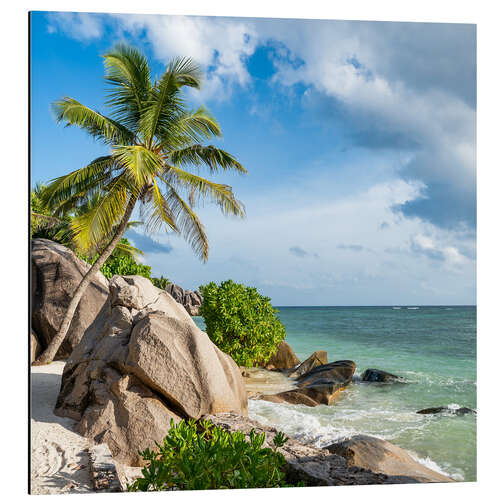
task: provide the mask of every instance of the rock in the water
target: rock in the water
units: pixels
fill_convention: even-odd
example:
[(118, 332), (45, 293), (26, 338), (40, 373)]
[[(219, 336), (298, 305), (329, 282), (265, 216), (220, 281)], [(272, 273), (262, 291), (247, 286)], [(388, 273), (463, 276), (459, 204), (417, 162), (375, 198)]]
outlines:
[(467, 414), (476, 414), (475, 410), (465, 407), (457, 407), (457, 408), (445, 406), (439, 407), (433, 407), (420, 410), (415, 413), (422, 414), (448, 414), (457, 415), (461, 416)]
[[(378, 473), (359, 467), (349, 467), (347, 460), (342, 456), (330, 453), (326, 450), (303, 444), (290, 438), (280, 450), (286, 461), (286, 480), (292, 484), (302, 480), (306, 486), (363, 485), (376, 484), (415, 483), (420, 481), (410, 477), (398, 475), (394, 476)], [(272, 442), (278, 430), (232, 413), (214, 415), (207, 415), (202, 417), (229, 431), (240, 431), (249, 436), (251, 428), (260, 433), (265, 432), (265, 441), (263, 446), (272, 448)]]
[(321, 403), (319, 403), (307, 395), (302, 393), (300, 390), (291, 390), (276, 394), (268, 395), (262, 395), (253, 399), (258, 399), (275, 403), (301, 404), (306, 406), (313, 407), (317, 406)]
[(168, 294), (153, 286), (148, 279), (138, 276), (115, 277), (110, 280), (110, 299), (66, 362), (55, 410), (56, 415), (73, 418), (78, 421), (77, 430), (85, 436), (108, 445), (115, 459), (127, 465), (140, 465), (140, 459), (137, 452), (153, 445), (167, 434), (171, 419), (198, 418), (203, 414), (233, 411), (247, 415), (247, 398), (244, 383), (237, 365), (229, 356), (218, 349), (203, 331), (196, 326), (183, 307)]
[(292, 372), (291, 376), (298, 377), (308, 372), (316, 367), (327, 363), (327, 352), (320, 350), (315, 352), (308, 358), (303, 362)]
[[(77, 258), (71, 250), (53, 241), (44, 239), (33, 239), (31, 243), (32, 253), (31, 257), (32, 275), (32, 327), (37, 336), (43, 350), (58, 331), (70, 301), (77, 287), (89, 269), (89, 264)], [(56, 355), (56, 359), (66, 358), (80, 341), (85, 331), (94, 320), (105, 303), (108, 296), (108, 281), (99, 271), (88, 286), (76, 310), (67, 335)]]
[(451, 478), (428, 468), (416, 461), (407, 451), (381, 439), (369, 436), (361, 435), (357, 435), (349, 439), (336, 443), (334, 443), (325, 448), (334, 454), (344, 457), (347, 461), (348, 466), (353, 466), (365, 468), (377, 473), (382, 473), (391, 476), (403, 476), (411, 478), (418, 482), (454, 482)]
[(284, 402), (292, 404), (304, 404), (308, 406), (315, 406), (319, 404), (329, 405), (333, 404), (344, 389), (351, 382), (356, 366), (355, 362), (348, 360), (342, 360), (326, 364), (319, 365), (303, 375), (297, 378), (297, 388), (287, 391), (271, 395), (261, 397), (260, 399), (273, 402)]
[(361, 376), (361, 380), (364, 382), (379, 382), (383, 383), (394, 382), (402, 382), (405, 380), (401, 377), (382, 370), (374, 369), (366, 369)]
[(321, 365), (316, 367), (297, 378), (297, 382), (300, 387), (310, 387), (314, 385), (327, 384), (332, 383), (346, 385), (351, 382), (353, 376), (356, 368), (355, 362), (350, 360), (341, 360)]
[(30, 358), (31, 362), (35, 361), (37, 357), (41, 354), (41, 348), (40, 343), (36, 335), (32, 330), (30, 333)]
[(283, 340), (278, 346), (276, 353), (272, 355), (264, 367), (269, 370), (280, 370), (278, 371), (290, 370), (294, 368), (301, 363), (297, 357), (288, 343)]

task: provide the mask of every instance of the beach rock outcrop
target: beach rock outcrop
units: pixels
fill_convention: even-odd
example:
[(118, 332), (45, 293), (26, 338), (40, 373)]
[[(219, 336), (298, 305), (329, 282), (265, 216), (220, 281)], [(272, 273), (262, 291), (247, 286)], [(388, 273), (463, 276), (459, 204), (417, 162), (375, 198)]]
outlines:
[[(307, 395), (303, 393), (299, 390), (292, 390), (274, 394), (270, 394), (264, 395), (260, 394), (253, 398), (256, 399), (277, 403), (300, 404), (307, 406), (312, 407), (318, 406), (320, 403), (316, 401)], [(249, 397), (250, 400), (250, 394)]]
[(310, 387), (321, 384), (336, 383), (346, 385), (351, 382), (353, 376), (356, 368), (356, 362), (349, 360), (340, 360), (318, 366), (300, 376), (296, 380), (300, 387)]
[(366, 382), (376, 382), (383, 383), (398, 382), (402, 382), (405, 380), (401, 377), (393, 374), (382, 370), (376, 369), (367, 369), (362, 373), (361, 377), (361, 381)]
[(363, 435), (356, 435), (349, 439), (336, 443), (334, 443), (325, 448), (332, 453), (341, 456), (345, 458), (348, 466), (353, 466), (371, 470), (376, 473), (382, 473), (391, 476), (403, 476), (412, 478), (417, 482), (454, 482), (451, 478), (428, 468), (421, 464), (416, 460), (405, 450), (387, 441), (374, 437)]
[(341, 360), (330, 363), (319, 365), (303, 375), (296, 380), (297, 388), (271, 395), (261, 395), (259, 399), (276, 403), (303, 404), (309, 406), (316, 406), (320, 404), (329, 405), (333, 404), (345, 388), (351, 381), (357, 365), (353, 361), (347, 360)]
[(165, 291), (171, 295), (176, 301), (184, 306), (186, 310), (191, 316), (195, 316), (199, 315), (199, 309), (203, 301), (203, 298), (198, 290), (195, 291), (185, 290), (178, 285), (174, 284), (170, 284), (165, 287)]
[(300, 360), (298, 359), (290, 345), (286, 341), (282, 341), (278, 346), (277, 351), (270, 358), (264, 367), (268, 370), (274, 370), (281, 371), (290, 370), (294, 368), (300, 364)]
[(154, 441), (162, 440), (169, 430), (171, 418), (176, 421), (182, 418), (199, 418), (202, 414), (233, 411), (243, 415), (247, 415), (247, 398), (244, 383), (238, 367), (231, 357), (219, 350), (205, 333), (196, 326), (184, 308), (167, 293), (153, 286), (148, 279), (138, 276), (114, 276), (110, 281), (109, 299), (66, 363), (55, 411), (57, 415), (78, 420), (77, 431), (99, 443), (104, 442), (108, 445), (115, 459), (127, 465), (141, 465), (137, 451), (154, 446)]
[[(31, 310), (32, 328), (38, 339), (41, 350), (45, 349), (59, 328), (74, 292), (90, 267), (87, 263), (78, 258), (71, 250), (53, 241), (44, 239), (33, 239), (31, 243), (32, 296)], [(108, 281), (99, 271), (92, 280), (84, 293), (75, 313), (67, 335), (56, 355), (56, 359), (63, 359), (69, 356), (80, 341), (85, 331), (94, 320), (108, 297)]]
[(435, 414), (441, 414), (456, 415), (460, 416), (468, 414), (477, 414), (476, 410), (466, 407), (459, 407), (442, 406), (438, 407), (433, 407), (420, 410), (415, 413), (427, 415), (430, 414), (434, 415)]
[[(384, 473), (379, 473), (357, 466), (351, 466), (346, 458), (340, 455), (332, 453), (327, 450), (303, 444), (294, 439), (290, 438), (279, 450), (283, 455), (286, 461), (286, 480), (292, 483), (303, 481), (306, 486), (368, 485), (373, 484), (400, 484), (407, 483), (428, 482), (425, 478), (400, 475), (391, 475)], [(209, 420), (214, 424), (230, 431), (240, 431), (248, 435), (252, 429), (259, 433), (265, 432), (265, 441), (263, 446), (272, 447), (274, 437), (278, 431), (272, 427), (262, 425), (257, 422), (233, 413), (226, 413), (217, 415), (205, 415), (203, 419)], [(449, 479), (442, 476), (444, 481)]]
[(310, 371), (316, 367), (327, 363), (327, 352), (320, 350), (315, 352), (308, 358), (297, 367), (290, 375), (290, 376), (294, 377), (298, 377)]

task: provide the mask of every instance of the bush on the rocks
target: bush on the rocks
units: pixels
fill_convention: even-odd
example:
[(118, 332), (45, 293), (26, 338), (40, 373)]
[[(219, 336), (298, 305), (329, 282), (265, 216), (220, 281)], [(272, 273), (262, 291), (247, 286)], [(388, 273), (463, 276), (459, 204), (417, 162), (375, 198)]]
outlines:
[(285, 328), (277, 316), (277, 310), (273, 309), (269, 298), (260, 295), (256, 289), (228, 280), (218, 285), (213, 282), (200, 287), (200, 292), (203, 297), (203, 302), (200, 308), (200, 315), (205, 319), (206, 331), (211, 340), (223, 351), (230, 355), (238, 365), (248, 367), (265, 364), (276, 351), (280, 343), (286, 336)]
[(285, 460), (282, 454), (276, 450), (289, 439), (279, 432), (275, 437), (273, 449), (262, 446), (265, 439), (265, 433), (259, 434), (252, 430), (247, 441), (243, 432), (230, 432), (205, 420), (200, 421), (201, 432), (198, 431), (196, 421), (192, 420), (182, 421), (176, 425), (172, 420), (170, 430), (161, 445), (157, 443), (158, 449), (154, 451), (147, 449), (139, 454), (148, 463), (142, 470), (143, 476), (127, 487), (129, 491), (194, 490), (235, 488), (258, 488), (292, 486), (285, 483)]

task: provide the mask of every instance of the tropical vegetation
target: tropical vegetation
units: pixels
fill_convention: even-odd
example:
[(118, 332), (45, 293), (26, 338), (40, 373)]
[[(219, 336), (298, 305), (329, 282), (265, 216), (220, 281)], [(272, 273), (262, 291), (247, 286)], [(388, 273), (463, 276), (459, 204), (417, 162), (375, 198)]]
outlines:
[(109, 85), (106, 102), (110, 114), (104, 115), (70, 97), (64, 97), (53, 104), (56, 120), (69, 126), (77, 126), (109, 147), (110, 153), (91, 161), (88, 165), (52, 181), (41, 193), (42, 206), (55, 218), (98, 194), (99, 201), (83, 214), (72, 219), (71, 224), (74, 239), (83, 250), (98, 249), (98, 256), (74, 293), (59, 330), (36, 363), (41, 364), (51, 361), (65, 337), (77, 306), (87, 286), (121, 240), (135, 207), (139, 206), (141, 219), (149, 231), (167, 230), (183, 235), (199, 258), (206, 262), (209, 251), (208, 239), (203, 225), (193, 208), (202, 200), (207, 199), (217, 204), (224, 214), (244, 217), (244, 206), (236, 198), (230, 186), (213, 182), (198, 174), (199, 169), (206, 168), (210, 174), (231, 170), (246, 174), (244, 167), (229, 153), (212, 145), (204, 145), (205, 141), (222, 135), (220, 128), (214, 117), (204, 108), (189, 111), (183, 92), (184, 87), (200, 89), (202, 75), (199, 68), (190, 58), (178, 58), (171, 60), (161, 78), (153, 79), (146, 56), (136, 49), (125, 45), (119, 45), (104, 55), (105, 81)]
[(277, 310), (272, 307), (270, 298), (260, 295), (256, 288), (250, 287), (227, 280), (218, 285), (214, 281), (200, 288), (200, 292), (203, 297), (203, 302), (200, 308), (200, 314), (204, 319), (208, 336), (220, 349), (230, 355), (238, 365), (247, 367), (264, 365), (276, 351), (279, 344), (285, 337), (286, 333), (285, 328), (277, 315)]
[(196, 490), (231, 488), (264, 488), (294, 486), (285, 482), (285, 468), (286, 462), (283, 456), (278, 450), (288, 439), (281, 433), (276, 434), (271, 448), (263, 446), (265, 441), (265, 433), (259, 434), (252, 428), (248, 438), (240, 431), (232, 432), (219, 427), (206, 420), (197, 422), (193, 420), (183, 421), (175, 425), (173, 420), (169, 431), (162, 444), (156, 443), (156, 449), (141, 451), (140, 456), (148, 463), (142, 470), (142, 477), (127, 487), (129, 491)]

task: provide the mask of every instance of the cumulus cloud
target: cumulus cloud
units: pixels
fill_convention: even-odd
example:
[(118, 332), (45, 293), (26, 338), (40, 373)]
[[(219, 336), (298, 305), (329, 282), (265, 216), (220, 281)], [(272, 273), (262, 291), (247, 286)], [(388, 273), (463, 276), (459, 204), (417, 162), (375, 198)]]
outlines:
[(89, 41), (93, 39), (101, 37), (103, 33), (103, 17), (97, 14), (62, 12), (47, 13), (48, 21), (48, 32), (51, 33), (61, 32), (70, 37), (80, 41)]
[[(421, 182), (424, 187), (419, 198), (394, 207), (404, 216), (421, 218), (443, 228), (475, 228), (476, 220), (476, 29), (474, 25), (416, 23), (290, 20), (138, 15), (113, 15), (112, 19), (125, 38), (147, 41), (157, 59), (165, 62), (175, 55), (189, 55), (203, 65), (207, 75), (203, 91), (192, 96), (203, 100), (228, 98), (234, 85), (247, 86), (252, 83), (246, 62), (260, 46), (266, 48), (275, 68), (272, 80), (285, 91), (299, 84), (305, 86), (302, 105), (340, 122), (348, 133), (353, 146), (374, 150), (387, 149), (403, 152), (400, 175), (405, 179)], [(51, 30), (59, 29), (76, 38), (89, 39), (100, 35), (102, 28), (100, 15), (62, 13), (52, 15)]]
[(302, 104), (338, 120), (349, 130), (353, 146), (371, 149), (390, 149), (407, 152), (400, 171), (404, 179), (420, 181), (425, 187), (421, 197), (396, 207), (404, 216), (418, 217), (445, 228), (457, 226), (475, 227), (475, 171), (476, 33), (474, 25), (406, 23), (212, 18), (206, 17), (155, 16), (117, 16), (122, 29), (135, 36), (144, 35), (151, 44), (157, 59), (166, 60), (173, 55), (188, 54), (198, 60), (209, 71), (203, 98), (228, 97), (232, 84), (247, 85), (251, 82), (246, 63), (258, 47), (267, 47), (276, 70), (272, 80), (284, 89), (300, 84), (306, 86)]
[(255, 51), (258, 41), (256, 31), (252, 25), (243, 20), (207, 17), (132, 15), (114, 15), (120, 27), (127, 36), (143, 37), (151, 44), (155, 58), (166, 63), (174, 56), (189, 56), (203, 66), (207, 74), (201, 94), (197, 93), (195, 97), (205, 99), (222, 99), (227, 98), (234, 83), (244, 87), (251, 80), (246, 65), (246, 59)]

